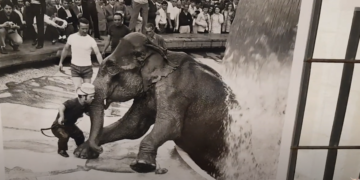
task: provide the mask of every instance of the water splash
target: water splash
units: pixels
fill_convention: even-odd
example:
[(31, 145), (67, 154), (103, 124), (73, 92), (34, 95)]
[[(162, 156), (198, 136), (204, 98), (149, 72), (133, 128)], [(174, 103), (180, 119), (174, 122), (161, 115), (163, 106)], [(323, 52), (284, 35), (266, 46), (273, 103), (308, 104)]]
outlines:
[[(286, 104), (288, 86), (291, 67), (291, 61), (278, 61), (278, 57), (274, 53), (270, 53), (265, 57), (257, 57), (267, 59), (261, 66), (254, 66), (253, 68), (235, 67), (227, 68), (226, 61), (219, 63), (204, 60), (199, 60), (213, 68), (221, 74), (225, 83), (229, 86), (229, 98), (227, 98), (227, 102), (229, 110), (228, 124), (226, 124), (227, 134), (225, 135), (226, 141), (229, 151), (221, 161), (217, 165), (223, 173), (223, 176), (218, 179), (233, 180), (276, 179), (277, 167), (283, 123), (284, 119)], [(230, 96), (231, 92), (235, 94), (235, 99), (239, 104), (234, 106)], [(240, 60), (245, 58), (237, 56)]]

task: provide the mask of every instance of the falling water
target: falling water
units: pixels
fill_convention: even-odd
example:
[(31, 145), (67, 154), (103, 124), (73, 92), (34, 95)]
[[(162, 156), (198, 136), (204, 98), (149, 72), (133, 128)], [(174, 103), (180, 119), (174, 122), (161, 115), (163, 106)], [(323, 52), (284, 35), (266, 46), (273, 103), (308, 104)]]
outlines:
[[(201, 62), (208, 65), (213, 68), (221, 74), (224, 81), (235, 95), (239, 105), (237, 106), (229, 106), (229, 118), (230, 122), (227, 127), (226, 141), (230, 151), (218, 164), (224, 173), (224, 177), (220, 178), (226, 180), (236, 180), (275, 179), (276, 175), (282, 130), (285, 112), (288, 86), (290, 77), (291, 61), (280, 63), (275, 53), (269, 53), (267, 59), (267, 63), (262, 65), (261, 69), (257, 68), (251, 69), (240, 68), (232, 69), (228, 68), (226, 58), (221, 64), (207, 59), (196, 59)], [(292, 52), (290, 52), (290, 59), (292, 56)]]

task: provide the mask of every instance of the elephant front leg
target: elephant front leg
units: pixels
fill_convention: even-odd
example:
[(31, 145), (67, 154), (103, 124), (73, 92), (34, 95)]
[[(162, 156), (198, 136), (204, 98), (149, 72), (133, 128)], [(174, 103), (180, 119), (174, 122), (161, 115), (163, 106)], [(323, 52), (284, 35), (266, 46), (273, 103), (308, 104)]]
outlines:
[[(143, 136), (148, 130), (155, 120), (155, 112), (149, 109), (147, 105), (147, 101), (139, 101), (135, 100), (132, 106), (124, 116), (118, 121), (103, 128), (103, 129), (99, 137), (99, 146), (108, 143), (113, 142), (124, 139), (137, 139)], [(86, 159), (92, 159), (96, 158), (100, 155), (93, 151), (90, 147), (88, 141), (87, 141), (74, 150), (74, 154), (76, 157)]]
[(182, 123), (185, 111), (184, 104), (187, 104), (182, 100), (172, 100), (166, 97), (166, 93), (163, 93), (158, 99), (157, 110), (156, 118), (154, 126), (151, 132), (147, 135), (144, 138), (141, 142), (137, 158), (130, 166), (134, 171), (143, 173), (155, 171), (156, 167), (156, 161), (157, 151), (160, 146), (169, 140), (173, 140), (181, 136)]

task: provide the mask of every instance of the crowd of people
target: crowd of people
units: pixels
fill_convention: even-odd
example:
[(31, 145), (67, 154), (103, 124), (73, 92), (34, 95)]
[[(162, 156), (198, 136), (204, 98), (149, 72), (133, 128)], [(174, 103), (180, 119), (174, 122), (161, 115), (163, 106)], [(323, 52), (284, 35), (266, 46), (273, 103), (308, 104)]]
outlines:
[[(39, 49), (43, 48), (44, 40), (50, 40), (52, 44), (61, 43), (66, 43), (68, 37), (79, 30), (79, 19), (84, 18), (90, 22), (89, 34), (99, 41), (103, 40), (102, 36), (111, 34), (114, 31), (113, 24), (120, 19), (114, 19), (115, 15), (120, 15), (121, 24), (125, 26), (132, 32), (136, 31), (146, 33), (145, 27), (150, 23), (150, 27), (154, 27), (154, 31), (159, 34), (170, 33), (209, 33), (214, 34), (229, 33), (232, 22), (235, 16), (235, 11), (239, 0), (0, 0), (0, 53), (7, 54), (6, 44), (9, 44), (16, 52), (24, 40), (32, 40), (32, 45)], [(128, 31), (123, 28), (123, 34)]]

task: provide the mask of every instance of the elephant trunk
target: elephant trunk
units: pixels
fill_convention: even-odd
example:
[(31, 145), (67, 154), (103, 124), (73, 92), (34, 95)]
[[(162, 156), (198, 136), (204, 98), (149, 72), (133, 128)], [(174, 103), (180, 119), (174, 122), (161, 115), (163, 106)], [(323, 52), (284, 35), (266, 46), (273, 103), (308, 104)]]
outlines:
[(96, 90), (96, 91), (94, 99), (91, 105), (90, 106), (90, 111), (91, 127), (90, 131), (89, 140), (88, 141), (91, 148), (95, 151), (101, 154), (103, 150), (101, 146), (100, 147), (101, 135), (102, 131), (104, 122), (104, 111), (105, 107), (104, 103), (105, 95), (105, 91), (104, 86), (96, 82), (100, 82), (96, 79), (94, 83)]

